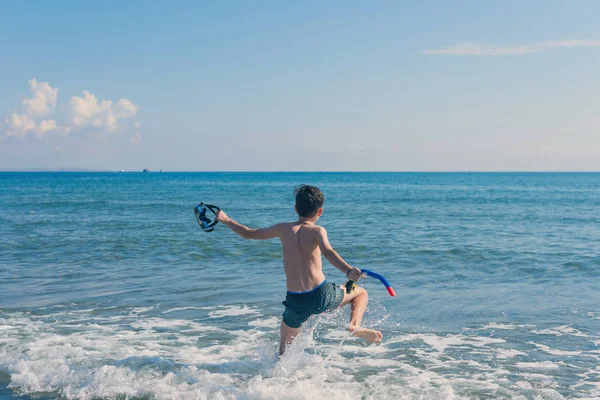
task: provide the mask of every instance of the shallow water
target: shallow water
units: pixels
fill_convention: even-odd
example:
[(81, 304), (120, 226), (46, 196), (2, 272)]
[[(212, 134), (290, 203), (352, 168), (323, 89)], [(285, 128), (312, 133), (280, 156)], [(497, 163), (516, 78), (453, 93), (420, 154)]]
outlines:
[[(0, 399), (34, 398), (289, 399), (520, 399), (600, 398), (600, 174), (337, 173), (0, 173), (0, 358)], [(371, 347), (345, 333), (348, 309), (311, 320), (292, 349), (278, 363), (276, 353), (285, 287), (278, 241), (247, 242), (220, 225), (211, 234), (200, 231), (191, 208), (201, 201), (217, 204), (242, 223), (258, 227), (294, 218), (292, 188), (299, 183), (317, 184), (325, 193), (326, 205), (321, 224), (327, 228), (332, 245), (354, 266), (368, 268), (387, 276), (399, 296), (392, 299), (377, 281), (363, 280), (372, 300), (364, 324), (384, 332), (384, 344)], [(325, 263), (327, 279), (344, 283), (344, 275)]]

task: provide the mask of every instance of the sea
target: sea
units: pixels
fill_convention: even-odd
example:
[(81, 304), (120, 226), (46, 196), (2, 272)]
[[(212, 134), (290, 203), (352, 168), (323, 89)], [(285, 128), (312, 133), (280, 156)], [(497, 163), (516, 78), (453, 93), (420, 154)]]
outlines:
[[(600, 173), (346, 173), (0, 172), (0, 399), (378, 399), (600, 399)], [(371, 297), (363, 325), (383, 332), (383, 343), (375, 346), (348, 335), (349, 308), (311, 318), (283, 357), (278, 357), (279, 330), (286, 289), (279, 240), (251, 241), (242, 239), (220, 223), (209, 233), (201, 231), (192, 209), (201, 202), (217, 205), (240, 223), (255, 228), (296, 219), (293, 190), (299, 184), (317, 185), (325, 194), (324, 213), (318, 223), (326, 228), (332, 245), (349, 264), (385, 275), (397, 294), (392, 298), (379, 281), (369, 277), (360, 281)], [(324, 260), (324, 271), (329, 281), (345, 284), (345, 276)]]

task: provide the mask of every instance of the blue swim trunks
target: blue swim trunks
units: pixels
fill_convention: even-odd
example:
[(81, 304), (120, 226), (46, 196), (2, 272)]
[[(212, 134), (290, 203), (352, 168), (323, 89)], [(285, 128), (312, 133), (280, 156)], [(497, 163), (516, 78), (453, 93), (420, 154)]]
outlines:
[(344, 296), (344, 291), (334, 283), (330, 282), (325, 281), (311, 291), (298, 293), (288, 291), (283, 305), (286, 307), (283, 314), (283, 322), (288, 326), (292, 328), (299, 328), (310, 316), (332, 310), (340, 306)]

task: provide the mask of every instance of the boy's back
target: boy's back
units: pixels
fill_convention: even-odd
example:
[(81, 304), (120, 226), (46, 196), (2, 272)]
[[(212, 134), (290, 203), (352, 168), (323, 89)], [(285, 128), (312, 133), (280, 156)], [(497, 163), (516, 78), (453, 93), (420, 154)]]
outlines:
[(308, 222), (293, 222), (289, 223), (280, 224), (280, 233), (279, 237), (282, 243), (283, 261), (286, 278), (286, 282), (287, 290), (293, 292), (305, 292), (313, 289), (322, 283), (326, 279), (322, 270), (322, 255), (319, 247), (320, 227)]

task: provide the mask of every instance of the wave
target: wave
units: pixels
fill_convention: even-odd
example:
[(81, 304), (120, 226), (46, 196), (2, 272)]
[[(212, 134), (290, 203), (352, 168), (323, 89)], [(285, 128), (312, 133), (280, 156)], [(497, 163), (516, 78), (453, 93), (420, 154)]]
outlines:
[[(384, 328), (385, 342), (379, 346), (369, 346), (348, 334), (343, 328), (348, 321), (345, 312), (337, 312), (309, 320), (298, 338), (281, 359), (277, 357), (279, 318), (251, 305), (238, 304), (223, 306), (161, 308), (157, 306), (125, 309), (121, 307), (83, 309), (51, 308), (44, 315), (28, 312), (0, 311), (0, 375), (10, 379), (9, 389), (32, 395), (48, 394), (69, 399), (120, 398), (185, 399), (312, 399), (320, 397), (331, 399), (430, 399), (527, 398), (553, 399), (576, 396), (600, 397), (600, 387), (594, 386), (595, 368), (600, 358), (595, 346), (582, 347), (581, 343), (598, 340), (599, 336), (566, 326), (543, 329), (527, 324), (489, 322), (480, 328), (480, 333), (424, 333), (403, 331), (400, 326), (385, 327), (386, 311), (375, 306), (366, 322), (370, 326)], [(561, 335), (580, 342), (580, 351), (567, 350), (544, 344), (543, 338)], [(514, 339), (515, 331), (536, 336), (537, 340), (527, 344)], [(193, 310), (198, 319), (180, 318)]]

